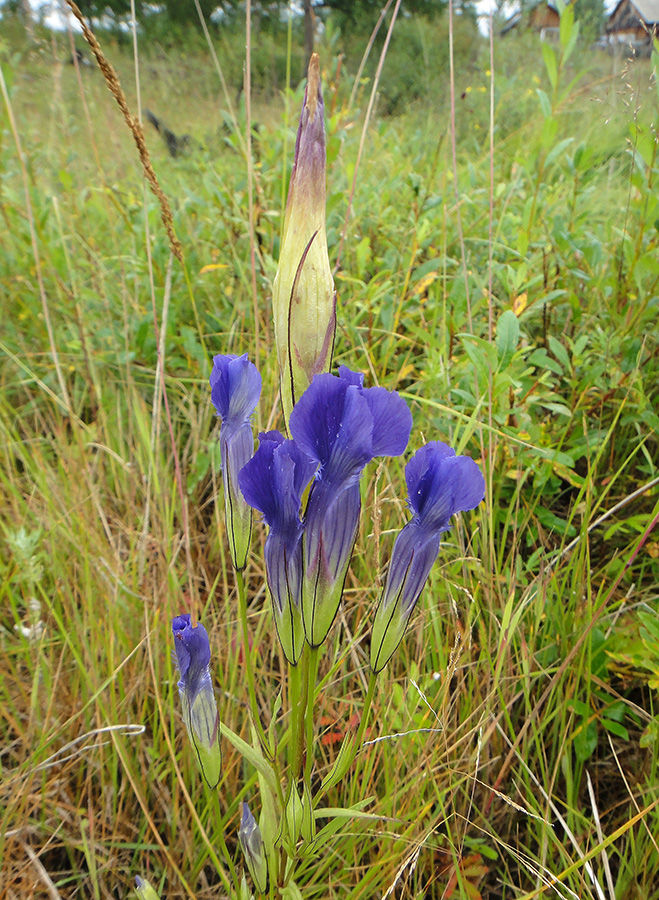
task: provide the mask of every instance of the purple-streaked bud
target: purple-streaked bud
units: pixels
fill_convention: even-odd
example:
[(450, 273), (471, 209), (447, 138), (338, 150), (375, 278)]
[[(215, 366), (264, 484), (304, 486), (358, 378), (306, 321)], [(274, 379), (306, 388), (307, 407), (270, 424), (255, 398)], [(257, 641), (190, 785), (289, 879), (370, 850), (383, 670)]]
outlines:
[(302, 541), (303, 525), (300, 519), (300, 511), (302, 495), (313, 476), (317, 466), (292, 440), (285, 440), (277, 430), (259, 435), (260, 444), (254, 456), (239, 473), (239, 484), (246, 502), (262, 513), (269, 530), (265, 545), (266, 572), (278, 636), (286, 659), (294, 666), (298, 661), (305, 642), (301, 608), (302, 567)]
[(364, 468), (375, 456), (394, 456), (403, 453), (408, 443), (412, 422), (410, 411), (401, 396), (381, 388), (362, 388), (363, 376), (341, 367), (338, 376), (326, 374), (316, 376), (291, 413), (290, 429), (296, 444), (320, 466), (310, 493), (304, 521), (304, 572), (302, 609), (306, 639), (311, 646), (316, 647), (324, 642), (338, 608), (358, 526), (361, 507), (359, 483)]
[(254, 881), (255, 886), (260, 893), (266, 894), (268, 878), (268, 868), (263, 839), (258, 825), (248, 806), (247, 802), (243, 802), (241, 825), (239, 831), (239, 840), (250, 872)]
[(191, 741), (195, 749), (202, 774), (210, 787), (215, 788), (219, 782), (221, 773), (220, 722), (210, 674), (210, 646), (207, 631), (201, 623), (193, 627), (189, 613), (174, 617), (172, 624), (176, 655), (180, 678), (178, 685), (183, 711), (183, 718)]
[(441, 533), (450, 529), (450, 518), (456, 513), (476, 508), (485, 497), (485, 484), (483, 476), (475, 461), (465, 456), (456, 456), (454, 450), (441, 442), (431, 442), (417, 451), (406, 466), (406, 479), (408, 491), (408, 504), (413, 516), (399, 533), (395, 541), (384, 589), (375, 617), (371, 642), (371, 668), (376, 674), (384, 668), (401, 641), (411, 615), (439, 552)]
[(241, 494), (238, 483), (238, 473), (253, 455), (254, 447), (251, 419), (259, 399), (261, 390), (261, 376), (246, 354), (242, 356), (228, 355), (218, 355), (213, 358), (213, 369), (210, 376), (211, 400), (222, 420), (220, 432), (220, 443), (223, 483), (224, 487), (226, 523), (232, 558), (235, 568), (240, 571), (245, 567), (249, 548), (251, 532), (251, 510)]
[(319, 57), (313, 53), (309, 64), (308, 78), (297, 136), (277, 272), (273, 285), (273, 313), (283, 407), (287, 423), (293, 407), (316, 374), (328, 371), (331, 363), (336, 324), (336, 299), (328, 254), (325, 219), (326, 207), (326, 162), (324, 108), (320, 82)]

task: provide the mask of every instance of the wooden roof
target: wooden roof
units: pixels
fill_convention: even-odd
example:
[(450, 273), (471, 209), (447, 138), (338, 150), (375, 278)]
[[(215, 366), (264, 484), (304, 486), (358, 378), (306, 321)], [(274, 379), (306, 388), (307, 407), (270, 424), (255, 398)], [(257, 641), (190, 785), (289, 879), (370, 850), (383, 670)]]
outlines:
[(606, 31), (623, 30), (639, 22), (643, 22), (647, 25), (654, 25), (659, 24), (659, 0), (623, 0), (619, 1), (609, 17)]

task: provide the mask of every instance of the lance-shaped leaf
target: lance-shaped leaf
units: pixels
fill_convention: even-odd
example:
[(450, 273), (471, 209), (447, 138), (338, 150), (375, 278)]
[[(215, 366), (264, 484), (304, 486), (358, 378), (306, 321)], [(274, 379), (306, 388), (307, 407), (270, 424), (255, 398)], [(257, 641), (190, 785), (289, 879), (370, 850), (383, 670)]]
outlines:
[(456, 513), (473, 509), (481, 503), (485, 494), (485, 484), (482, 473), (474, 460), (465, 456), (456, 456), (454, 450), (441, 442), (433, 442), (424, 446), (411, 458), (406, 467), (408, 502), (413, 517), (399, 533), (395, 541), (384, 589), (375, 617), (371, 642), (371, 668), (376, 674), (384, 668), (400, 643), (413, 610), (439, 552), (441, 533), (450, 529), (450, 519)]
[(221, 773), (220, 722), (210, 674), (210, 646), (207, 632), (200, 622), (193, 628), (189, 613), (174, 618), (172, 624), (177, 662), (180, 678), (178, 685), (182, 705), (183, 717), (190, 739), (195, 749), (200, 768), (209, 787), (214, 788), (219, 782)]

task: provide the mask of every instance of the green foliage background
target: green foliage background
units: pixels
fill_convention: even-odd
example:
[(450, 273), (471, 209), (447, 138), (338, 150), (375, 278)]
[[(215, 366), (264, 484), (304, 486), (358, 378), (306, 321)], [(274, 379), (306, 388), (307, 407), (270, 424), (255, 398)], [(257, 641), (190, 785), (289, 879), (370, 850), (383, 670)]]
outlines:
[[(659, 898), (656, 688), (659, 669), (658, 581), (659, 229), (656, 59), (625, 60), (587, 49), (567, 20), (560, 45), (541, 45), (529, 34), (495, 42), (494, 57), (465, 19), (455, 27), (455, 162), (450, 123), (447, 22), (403, 17), (396, 26), (356, 179), (356, 160), (377, 54), (354, 83), (364, 42), (328, 23), (321, 43), (328, 135), (328, 238), (332, 263), (347, 229), (337, 279), (339, 314), (336, 361), (366, 372), (368, 380), (402, 392), (414, 411), (416, 440), (442, 439), (480, 460), (488, 477), (487, 503), (452, 530), (403, 647), (380, 681), (370, 738), (392, 736), (366, 747), (361, 779), (350, 777), (334, 792), (337, 805), (370, 796), (378, 825), (351, 825), (317, 866), (303, 867), (299, 881), (304, 896), (381, 897), (395, 882), (402, 897), (529, 898), (554, 890), (561, 897)], [(184, 250), (184, 266), (173, 261), (156, 202), (144, 185), (135, 146), (97, 69), (68, 67), (69, 37), (41, 34), (31, 46), (16, 25), (3, 23), (0, 185), (2, 333), (0, 339), (1, 656), (0, 858), (7, 897), (42, 897), (49, 879), (60, 896), (125, 897), (135, 873), (147, 873), (164, 897), (219, 896), (213, 856), (220, 830), (234, 850), (239, 799), (254, 792), (254, 777), (228, 747), (218, 812), (199, 783), (178, 711), (169, 627), (171, 615), (192, 608), (211, 631), (222, 718), (246, 736), (235, 591), (223, 530), (215, 427), (206, 383), (212, 353), (249, 351), (265, 375), (259, 428), (278, 424), (269, 301), (301, 94), (295, 68), (303, 62), (292, 36), (262, 27), (253, 57), (255, 296), (252, 278), (241, 49), (236, 30), (216, 33), (218, 58), (229, 87), (225, 96), (211, 56), (194, 34), (181, 47), (155, 38), (139, 47), (139, 98), (176, 132), (192, 135), (188, 153), (173, 160), (153, 129), (146, 141)], [(402, 461), (369, 470), (364, 489), (365, 518), (347, 587), (345, 607), (321, 666), (319, 770), (329, 769), (340, 737), (360, 710), (370, 620), (395, 531), (404, 521)], [(270, 710), (282, 663), (269, 616), (257, 528), (249, 577), (250, 617), (263, 709)], [(138, 99), (133, 54), (122, 42), (100, 36), (135, 111)], [(158, 342), (164, 362), (165, 405), (158, 373)]]

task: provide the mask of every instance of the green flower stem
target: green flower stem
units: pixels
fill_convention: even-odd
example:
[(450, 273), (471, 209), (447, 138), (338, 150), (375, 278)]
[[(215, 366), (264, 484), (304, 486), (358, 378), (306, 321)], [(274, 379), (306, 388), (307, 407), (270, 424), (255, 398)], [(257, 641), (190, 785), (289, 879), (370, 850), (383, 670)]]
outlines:
[(319, 654), (319, 648), (309, 647), (308, 656), (307, 683), (306, 739), (305, 781), (309, 787), (314, 758), (314, 712), (315, 690), (318, 670)]
[(243, 571), (236, 571), (236, 579), (238, 588), (239, 602), (243, 642), (243, 651), (245, 667), (247, 677), (248, 691), (252, 716), (263, 749), (269, 748), (262, 724), (256, 695), (254, 675), (252, 664), (252, 657), (249, 644), (246, 591)]
[(288, 665), (289, 698), (291, 717), (290, 743), (288, 749), (288, 756), (290, 768), (290, 778), (292, 782), (297, 781), (300, 773), (304, 743), (304, 729), (307, 682), (306, 678), (307, 662), (307, 647), (305, 646), (302, 659), (296, 666)]
[(221, 720), (220, 725), (220, 734), (231, 743), (245, 759), (255, 767), (264, 777), (269, 787), (274, 795), (280, 796), (281, 786), (277, 780), (275, 771), (259, 751), (246, 742), (223, 722)]
[(367, 692), (364, 701), (360, 723), (355, 740), (353, 752), (353, 760), (359, 751), (369, 716), (377, 680), (377, 675), (371, 671)]
[[(212, 790), (213, 800), (213, 805), (218, 825), (218, 842), (221, 850), (228, 865), (233, 883), (236, 897), (240, 897), (240, 881), (232, 858), (227, 848), (222, 827), (223, 818), (219, 802), (219, 798), (217, 792)], [(230, 895), (230, 885), (223, 870), (218, 872), (224, 883)]]

